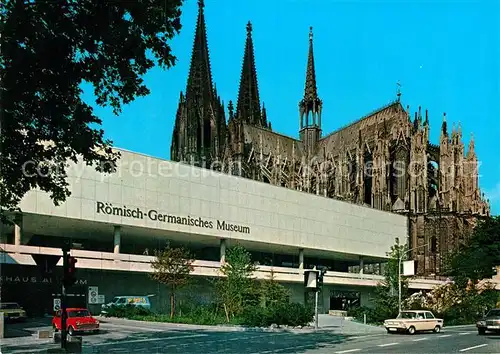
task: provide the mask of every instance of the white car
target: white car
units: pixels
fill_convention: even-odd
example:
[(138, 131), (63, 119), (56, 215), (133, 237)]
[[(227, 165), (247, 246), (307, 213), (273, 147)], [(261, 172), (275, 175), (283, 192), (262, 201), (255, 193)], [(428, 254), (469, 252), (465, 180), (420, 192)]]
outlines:
[(409, 310), (407, 311), (403, 311), (394, 319), (384, 320), (384, 326), (388, 333), (395, 333), (402, 332), (412, 334), (422, 331), (433, 331), (438, 334), (444, 325), (444, 321), (435, 317), (432, 312), (423, 310)]

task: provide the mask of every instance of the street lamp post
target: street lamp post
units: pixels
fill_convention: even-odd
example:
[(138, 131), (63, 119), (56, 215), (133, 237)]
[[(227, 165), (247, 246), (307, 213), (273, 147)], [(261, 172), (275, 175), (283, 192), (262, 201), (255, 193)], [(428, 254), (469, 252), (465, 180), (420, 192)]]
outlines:
[[(403, 257), (402, 257), (402, 253), (399, 249), (398, 252), (398, 303), (399, 313), (401, 313), (401, 308), (402, 304), (401, 297), (402, 296), (401, 291), (401, 266)], [(428, 244), (426, 244), (416, 247), (415, 247), (404, 252), (403, 254), (406, 254), (412, 251), (423, 247), (428, 246)]]

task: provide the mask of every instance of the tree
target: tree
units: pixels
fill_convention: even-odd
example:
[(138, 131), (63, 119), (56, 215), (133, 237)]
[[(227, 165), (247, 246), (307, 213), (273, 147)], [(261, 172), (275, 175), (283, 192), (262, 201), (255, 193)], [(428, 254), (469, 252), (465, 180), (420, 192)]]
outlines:
[[(407, 246), (398, 243), (391, 247), (391, 251), (387, 253), (389, 257), (384, 272), (384, 280), (379, 283), (376, 288), (374, 300), (375, 306), (375, 321), (379, 321), (394, 317), (397, 315), (399, 306), (398, 302), (399, 282), (399, 273), (398, 269), (399, 265), (399, 259), (405, 260), (407, 256)], [(402, 301), (408, 296), (408, 279), (404, 277), (401, 277), (401, 295)]]
[(223, 276), (215, 281), (215, 288), (219, 303), (224, 307), (228, 323), (231, 317), (241, 314), (247, 302), (256, 300), (257, 294), (253, 291), (255, 288), (255, 282), (252, 275), (256, 268), (255, 264), (252, 262), (250, 253), (246, 249), (238, 245), (227, 250), (226, 255), (226, 260), (221, 266), (220, 270)]
[(193, 258), (188, 250), (184, 248), (173, 248), (168, 245), (162, 251), (156, 250), (154, 251), (156, 259), (151, 264), (154, 272), (150, 274), (151, 278), (163, 284), (167, 285), (170, 289), (170, 318), (173, 318), (175, 314), (175, 292), (188, 284), (190, 280), (190, 274), (194, 269), (193, 264)]
[(288, 304), (290, 301), (290, 290), (280, 284), (275, 280), (274, 271), (271, 270), (271, 273), (268, 279), (266, 279), (260, 284), (260, 288), (261, 304), (265, 307), (270, 307), (274, 306), (278, 304)]
[(116, 115), (120, 114), (122, 105), (132, 102), (136, 97), (149, 95), (149, 91), (141, 77), (155, 65), (165, 68), (173, 66), (176, 60), (168, 43), (180, 30), (180, 10), (183, 0), (150, 0), (118, 1), (70, 0), (64, 1), (13, 0), (0, 3), (1, 31), (0, 44), (2, 51), (0, 58), (1, 75), (0, 80), (0, 212), (7, 210), (14, 211), (22, 198), (29, 190), (37, 187), (49, 193), (55, 205), (65, 201), (70, 194), (66, 180), (66, 165), (68, 161), (76, 162), (79, 156), (89, 165), (95, 165), (96, 171), (113, 173), (119, 154), (111, 149), (111, 141), (105, 139), (103, 130), (99, 128), (101, 121), (93, 112), (93, 108), (81, 99), (83, 82), (93, 86), (97, 106), (110, 106)]
[(496, 266), (500, 265), (500, 216), (490, 217), (479, 222), (468, 241), (460, 246), (457, 251), (450, 256), (446, 263), (446, 271), (448, 275), (452, 276), (455, 283), (461, 288), (465, 289), (470, 281), (476, 284), (481, 280), (491, 278), (494, 274), (494, 270)]

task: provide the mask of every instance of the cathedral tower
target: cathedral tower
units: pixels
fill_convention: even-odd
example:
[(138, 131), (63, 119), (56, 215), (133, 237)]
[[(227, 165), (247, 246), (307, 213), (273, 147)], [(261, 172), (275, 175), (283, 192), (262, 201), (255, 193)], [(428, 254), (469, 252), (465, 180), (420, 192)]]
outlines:
[(261, 112), (257, 77), (255, 61), (254, 48), (252, 37), (252, 23), (249, 21), (246, 28), (247, 33), (242, 68), (236, 110), (236, 118), (248, 124), (265, 128), (268, 128), (266, 113), (264, 107)]
[(223, 105), (213, 85), (209, 56), (204, 13), (204, 0), (198, 0), (198, 15), (189, 73), (185, 94), (181, 93), (173, 132), (171, 150), (171, 159), (199, 166), (208, 166), (219, 159), (223, 151), (226, 125)]
[(300, 139), (304, 144), (307, 152), (311, 157), (315, 152), (316, 144), (321, 137), (321, 120), (322, 102), (318, 96), (317, 91), (313, 47), (313, 36), (312, 27), (310, 27), (309, 40), (309, 49), (306, 73), (306, 77), (304, 97), (299, 103), (300, 131)]

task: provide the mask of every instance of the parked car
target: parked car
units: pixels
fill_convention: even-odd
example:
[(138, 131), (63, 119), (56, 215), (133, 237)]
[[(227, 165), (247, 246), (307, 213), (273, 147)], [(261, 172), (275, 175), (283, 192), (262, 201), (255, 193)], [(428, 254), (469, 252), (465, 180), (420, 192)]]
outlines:
[(400, 312), (396, 319), (384, 320), (384, 326), (388, 333), (392, 333), (403, 332), (411, 334), (422, 331), (433, 331), (438, 334), (444, 325), (444, 321), (435, 317), (432, 312), (421, 310), (409, 310)]
[(22, 321), (26, 319), (27, 317), (26, 311), (17, 303), (13, 302), (2, 302), (4, 303), (0, 303), (0, 312), (4, 312), (4, 319), (7, 321)]
[(119, 307), (130, 305), (140, 307), (149, 310), (151, 309), (151, 304), (149, 296), (115, 296), (111, 302), (102, 305), (101, 314), (105, 314), (109, 308), (114, 307), (112, 306)]
[[(99, 330), (99, 321), (91, 316), (90, 312), (85, 308), (69, 308), (65, 310), (67, 314), (66, 323), (66, 328), (70, 336), (71, 336), (78, 332), (90, 332), (97, 333)], [(62, 313), (60, 309), (53, 318), (52, 321), (52, 326), (55, 332), (62, 330), (62, 320), (61, 315)]]
[(480, 320), (476, 324), (477, 329), (479, 335), (484, 335), (488, 331), (493, 332), (500, 333), (500, 308), (495, 308), (497, 309), (492, 309)]

